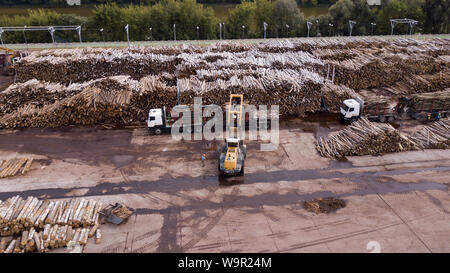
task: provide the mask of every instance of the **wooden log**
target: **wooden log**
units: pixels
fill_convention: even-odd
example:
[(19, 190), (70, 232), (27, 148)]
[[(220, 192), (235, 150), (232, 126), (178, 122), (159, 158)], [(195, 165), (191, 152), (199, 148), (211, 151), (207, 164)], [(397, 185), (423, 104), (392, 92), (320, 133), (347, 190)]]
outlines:
[(43, 250), (42, 244), (41, 243), (41, 239), (38, 233), (34, 233), (33, 238), (35, 242), (37, 251), (40, 252), (44, 251)]
[(27, 232), (26, 230), (22, 232), (22, 238), (20, 244), (22, 249), (23, 248), (26, 246), (28, 238), (28, 230)]
[(73, 220), (77, 211), (79, 205), (81, 201), (82, 200), (78, 199), (75, 202), (75, 203), (72, 208), (72, 210), (69, 217), (68, 222), (68, 224), (72, 226), (73, 222)]
[(15, 224), (19, 222), (17, 220), (18, 216), (23, 209), (26, 202), (26, 201), (21, 198), (20, 198), (18, 206), (11, 218), (12, 223)]
[(80, 235), (80, 239), (79, 242), (81, 245), (85, 245), (87, 244), (89, 229), (85, 228), (83, 228), (82, 235)]
[(23, 248), (24, 248), (21, 244), (22, 238), (24, 237), (18, 237), (16, 243), (15, 248), (14, 246), (14, 251), (12, 252), (17, 253), (21, 253)]
[(54, 224), (52, 229), (50, 235), (51, 240), (55, 240), (55, 238), (56, 238), (59, 227), (59, 225), (58, 224)]
[(90, 228), (89, 234), (89, 238), (91, 238), (95, 235), (97, 228), (98, 230), (99, 225), (97, 222), (95, 225)]
[(36, 249), (37, 245), (36, 240), (35, 242), (34, 237), (30, 239), (27, 243), (26, 248), (25, 246), (26, 252), (32, 252)]
[(38, 222), (39, 222), (39, 226), (41, 229), (43, 225), (44, 225), (46, 221), (46, 219), (48, 215), (53, 209), (55, 205), (55, 203), (54, 202), (50, 202), (50, 203), (46, 209), (45, 209), (44, 213), (40, 216)]
[(4, 253), (13, 253), (17, 240), (12, 240), (6, 249)]
[(49, 236), (51, 231), (52, 226), (51, 225), (51, 224), (46, 224), (44, 228), (43, 235), (44, 236), (42, 236), (45, 241)]
[(82, 212), (82, 208), (84, 207), (85, 203), (85, 199), (82, 199), (80, 202), (80, 203), (74, 216), (73, 223), (74, 225), (78, 225), (79, 221), (79, 217)]
[(61, 219), (61, 223), (63, 224), (67, 224), (68, 222), (69, 217), (72, 211), (75, 200), (73, 199), (71, 199), (68, 206), (67, 207), (67, 208), (64, 213)]
[(5, 250), (7, 246), (7, 242), (5, 238), (2, 238), (0, 242), (0, 253), (3, 253)]
[(30, 159), (29, 157), (21, 173), (22, 174), (26, 173), (27, 172), (28, 172), (31, 167), (31, 165), (34, 159), (34, 157), (31, 157)]
[(101, 239), (102, 235), (101, 230), (99, 227), (96, 231), (96, 238), (95, 242), (96, 244), (100, 244), (101, 243)]
[(23, 215), (26, 211), (30, 204), (33, 200), (32, 197), (28, 197), (25, 202), (25, 206), (24, 204), (23, 208), (19, 214), (17, 218), (17, 219), (20, 223), (20, 220), (24, 217), (22, 217)]
[(45, 218), (45, 223), (48, 224), (55, 224), (55, 218), (59, 208), (61, 202), (59, 201), (57, 201), (50, 212), (49, 213), (46, 219)]
[(72, 226), (68, 226), (66, 234), (66, 239), (65, 239), (68, 244), (72, 239), (73, 237), (73, 233)]

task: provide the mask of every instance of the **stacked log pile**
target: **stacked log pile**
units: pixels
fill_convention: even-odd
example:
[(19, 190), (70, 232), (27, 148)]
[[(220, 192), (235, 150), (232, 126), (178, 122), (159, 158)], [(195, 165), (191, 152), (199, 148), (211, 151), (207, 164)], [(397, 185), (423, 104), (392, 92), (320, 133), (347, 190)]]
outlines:
[(328, 81), (322, 85), (321, 90), (324, 106), (328, 111), (333, 112), (339, 112), (342, 102), (346, 99), (356, 98), (357, 94), (354, 90), (342, 85), (335, 85)]
[(330, 135), (326, 138), (319, 138), (316, 147), (317, 150), (321, 156), (341, 159), (347, 156), (364, 155), (380, 155), (388, 153), (412, 150), (417, 150), (416, 144), (406, 137), (402, 135), (389, 124), (371, 122), (364, 118), (362, 118), (335, 134)]
[(226, 81), (219, 79), (213, 82), (202, 81), (195, 77), (178, 80), (178, 87), (180, 91), (180, 99), (182, 104), (192, 104), (194, 96), (202, 96), (204, 104), (211, 104), (224, 105), (229, 97), (229, 93), (239, 93), (243, 94), (248, 104), (257, 105), (266, 105), (269, 107), (273, 105), (280, 105), (280, 114), (294, 114), (303, 115), (308, 112), (313, 112), (320, 109), (320, 88), (323, 78), (317, 74), (306, 70), (295, 71), (291, 70), (280, 71), (276, 70), (271, 70), (266, 73), (264, 77), (256, 78), (252, 76), (246, 76), (240, 77), (234, 76)]
[(389, 87), (385, 87), (385, 89), (394, 95), (408, 95), (418, 93), (431, 93), (450, 88), (450, 69), (445, 69), (447, 70), (440, 71), (434, 74), (416, 75), (412, 75), (408, 76), (400, 81)]
[(5, 201), (0, 203), (0, 236), (4, 237), (9, 236), (11, 241), (7, 242), (5, 238), (2, 238), (0, 246), (0, 252), (12, 253), (29, 252), (46, 252), (50, 249), (70, 246), (75, 244), (86, 245), (88, 238), (95, 236), (93, 235), (101, 236), (99, 217), (99, 212), (103, 207), (102, 203), (94, 200), (78, 199), (73, 199), (66, 201), (58, 201), (40, 200), (34, 197), (29, 197), (25, 200), (19, 196), (14, 196)]
[(420, 130), (412, 134), (409, 139), (417, 144), (420, 149), (450, 149), (450, 119), (446, 118), (439, 121), (433, 122), (431, 125), (425, 126)]
[[(103, 49), (99, 48), (69, 49), (35, 51), (21, 61), (18, 68), (18, 82), (0, 95), (0, 128), (60, 126), (75, 124), (89, 125), (101, 123), (111, 123), (128, 124), (145, 121), (149, 109), (166, 106), (170, 109), (177, 104), (177, 87), (180, 92), (181, 103), (191, 104), (194, 96), (203, 96), (203, 103), (225, 104), (231, 92), (243, 93), (250, 104), (279, 105), (281, 114), (303, 114), (320, 110), (320, 96), (330, 111), (337, 111), (342, 100), (355, 97), (355, 92), (359, 93), (362, 88), (375, 88), (396, 84), (398, 94), (435, 91), (447, 88), (450, 76), (449, 61), (445, 56), (450, 55), (448, 40), (439, 39), (425, 40), (399, 39), (391, 40), (350, 37), (346, 38), (307, 40), (273, 40), (258, 44), (218, 43), (207, 46), (184, 45), (180, 46), (119, 48)], [(384, 90), (383, 94), (392, 95), (395, 90)]]
[(366, 115), (393, 114), (396, 110), (397, 102), (395, 98), (382, 96), (365, 96), (363, 97), (364, 101), (364, 107), (363, 114)]
[(33, 157), (29, 158), (15, 158), (7, 160), (0, 160), (0, 178), (4, 178), (14, 176), (17, 174), (24, 174), (30, 170), (32, 162), (33, 162)]
[(356, 57), (342, 61), (327, 60), (326, 63), (335, 67), (335, 83), (342, 84), (354, 89), (362, 89), (387, 86), (391, 85), (407, 76), (414, 74), (434, 74), (442, 70), (445, 64), (433, 57), (426, 55), (409, 55), (401, 56), (391, 53), (375, 54), (360, 52), (355, 52)]
[(428, 93), (414, 94), (409, 96), (406, 105), (409, 109), (407, 110), (415, 113), (423, 111), (444, 110), (450, 110), (450, 90), (448, 87), (446, 90), (437, 92)]
[(138, 80), (147, 75), (158, 74), (162, 72), (174, 73), (177, 64), (181, 61), (177, 56), (169, 56), (165, 55), (141, 52), (131, 52), (127, 50), (118, 49), (104, 50), (107, 52), (103, 52), (96, 50), (85, 54), (81, 54), (87, 49), (74, 49), (72, 50), (64, 50), (65, 54), (57, 55), (42, 55), (42, 53), (32, 53), (27, 57), (22, 60), (17, 69), (17, 80), (20, 82), (25, 82), (31, 79), (68, 84), (76, 82), (79, 83), (88, 81), (99, 78), (121, 75), (128, 75), (133, 79)]

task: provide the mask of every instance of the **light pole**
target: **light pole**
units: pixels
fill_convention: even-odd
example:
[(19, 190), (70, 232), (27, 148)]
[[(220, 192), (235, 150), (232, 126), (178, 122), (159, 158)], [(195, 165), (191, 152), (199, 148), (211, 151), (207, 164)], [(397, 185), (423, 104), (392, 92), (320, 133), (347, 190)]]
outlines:
[(264, 39), (266, 39), (266, 33), (268, 25), (266, 22), (263, 22), (264, 34)]
[(128, 23), (125, 27), (126, 34), (127, 38), (128, 46), (130, 46), (129, 35), (129, 27)]
[(222, 22), (223, 32), (223, 39), (226, 39), (225, 36), (226, 33), (225, 24), (226, 23)]
[(319, 24), (319, 20), (316, 20), (317, 26), (317, 31), (316, 36), (319, 37), (320, 35), (320, 29)]
[(307, 25), (307, 35), (308, 39), (310, 36), (309, 36), (311, 25), (312, 27), (312, 23), (308, 21), (306, 21)]
[(199, 40), (199, 26), (196, 27), (197, 33), (197, 40)]
[[(27, 49), (28, 52), (28, 45), (25, 33), (25, 30), (23, 30), (23, 34)], [(25, 24), (24, 29), (27, 27)]]
[(176, 26), (177, 25), (173, 24), (174, 37), (174, 41), (176, 41)]
[(52, 43), (54, 44), (55, 42), (54, 37), (54, 33), (55, 31), (54, 26), (53, 28), (52, 26), (48, 28), (48, 30), (50, 34), (52, 39)]
[(222, 40), (222, 23), (219, 23), (219, 39)]
[(371, 29), (372, 35), (373, 37), (374, 34), (374, 26), (376, 26), (376, 23), (371, 22), (371, 27), (372, 31)]
[(150, 27), (149, 30), (150, 36), (150, 40), (153, 40), (152, 33), (152, 27)]
[(246, 26), (242, 25), (242, 37), (244, 40), (245, 36), (245, 27)]
[(349, 21), (349, 27), (350, 29), (349, 36), (353, 36), (352, 35), (353, 26), (358, 22), (350, 20)]
[(285, 36), (289, 37), (289, 25), (288, 24), (284, 25), (286, 26), (286, 33), (287, 35)]
[(328, 36), (331, 36), (331, 30), (333, 26), (333, 24), (331, 23), (327, 24), (329, 25), (329, 32)]
[(102, 37), (103, 42), (105, 43), (104, 30), (102, 27), (100, 30)]

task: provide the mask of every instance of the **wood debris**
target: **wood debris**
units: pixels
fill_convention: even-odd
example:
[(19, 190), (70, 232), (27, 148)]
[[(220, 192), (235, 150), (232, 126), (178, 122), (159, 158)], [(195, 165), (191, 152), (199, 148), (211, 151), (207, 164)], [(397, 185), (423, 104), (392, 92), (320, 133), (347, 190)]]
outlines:
[(337, 210), (346, 206), (346, 202), (344, 200), (330, 197), (326, 197), (328, 198), (317, 198), (312, 200), (306, 201), (305, 201), (303, 205), (306, 210), (317, 214), (320, 213), (328, 213), (333, 212)]
[(15, 158), (7, 160), (0, 160), (0, 178), (3, 178), (15, 176), (17, 174), (24, 174), (29, 171), (34, 158), (30, 157), (31, 158)]

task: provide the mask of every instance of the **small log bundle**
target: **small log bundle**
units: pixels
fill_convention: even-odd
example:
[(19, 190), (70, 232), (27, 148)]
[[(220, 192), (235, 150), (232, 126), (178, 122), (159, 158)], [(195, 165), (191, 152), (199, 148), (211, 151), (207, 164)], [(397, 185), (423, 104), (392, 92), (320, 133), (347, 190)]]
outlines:
[(8, 245), (8, 241), (4, 238), (0, 241), (0, 252), (10, 253), (37, 252), (46, 252), (50, 249), (72, 246), (76, 244), (85, 245), (89, 237), (93, 237), (97, 233), (96, 243), (100, 242), (101, 234), (99, 230), (100, 224), (99, 213), (103, 206), (101, 202), (93, 200), (87, 200), (82, 198), (58, 201), (40, 200), (34, 197), (29, 197), (25, 200), (18, 196), (14, 196), (3, 202), (0, 202), (0, 236), (11, 238), (15, 238), (12, 243)]
[(52, 232), (47, 225), (69, 225), (75, 228), (82, 227), (86, 228), (94, 225), (98, 223), (99, 216), (98, 212), (102, 209), (102, 203), (94, 200), (76, 199), (57, 201), (40, 200), (34, 197), (29, 197), (24, 200), (19, 196), (15, 196), (5, 201), (0, 204), (0, 236), (7, 236), (20, 234), (24, 231), (34, 228), (37, 230), (42, 230), (44, 238)]
[(450, 119), (446, 118), (432, 123), (431, 125), (425, 126), (420, 130), (416, 132), (409, 136), (409, 139), (417, 144), (420, 149), (450, 149)]
[(4, 178), (14, 176), (17, 174), (24, 174), (29, 171), (30, 168), (34, 158), (30, 157), (31, 158), (15, 158), (7, 160), (0, 160), (0, 178)]
[(341, 159), (347, 156), (364, 155), (380, 155), (388, 153), (412, 150), (416, 150), (417, 148), (416, 144), (406, 137), (402, 135), (389, 124), (381, 123), (371, 122), (365, 118), (362, 118), (343, 129), (335, 134), (330, 135), (326, 138), (319, 138), (316, 147), (317, 150), (321, 156)]

